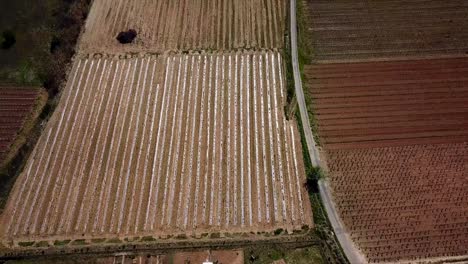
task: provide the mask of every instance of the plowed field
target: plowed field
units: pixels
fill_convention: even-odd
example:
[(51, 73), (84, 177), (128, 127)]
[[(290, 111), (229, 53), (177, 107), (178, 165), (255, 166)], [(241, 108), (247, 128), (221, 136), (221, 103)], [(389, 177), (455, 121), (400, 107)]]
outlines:
[(110, 58), (84, 58), (76, 61), (60, 103), (15, 186), (4, 214), (1, 228), (5, 238), (14, 240), (43, 238), (49, 240), (59, 237), (84, 238), (109, 236), (168, 235), (191, 232), (252, 231), (301, 228), (303, 224), (312, 225), (310, 206), (303, 184), (305, 180), (300, 141), (295, 122), (286, 120), (283, 109), (285, 101), (285, 82), (281, 56), (275, 52), (253, 52), (138, 57), (124, 59)]
[(319, 122), (321, 138), (328, 149), (359, 148), (373, 146), (395, 146), (422, 143), (448, 143), (468, 141), (468, 58), (451, 59), (417, 60), (385, 62), (373, 62), (349, 64), (332, 64), (308, 66), (305, 71), (307, 75), (312, 77), (307, 81), (310, 86), (314, 103), (314, 111)]
[[(196, 50), (205, 49), (228, 50), (246, 48), (281, 48), (283, 44), (286, 7), (287, 1), (281, 0), (215, 0), (183, 0), (179, 1), (169, 0), (146, 1), (140, 0), (101, 0), (94, 3), (90, 12), (80, 46), (80, 50), (85, 53), (102, 52), (106, 53), (119, 52), (135, 52), (142, 51), (159, 52), (185, 50)], [(122, 45), (115, 39), (119, 32), (128, 30), (133, 29), (139, 33), (133, 45)]]
[(331, 173), (330, 177), (335, 199), (342, 219), (351, 232), (352, 238), (371, 262), (389, 262), (394, 263), (400, 260), (439, 257), (460, 256), (468, 254), (468, 148), (468, 143), (453, 143), (448, 144), (413, 145), (409, 146), (359, 149), (329, 150), (328, 155)]
[(32, 110), (36, 100), (39, 94), (39, 90), (35, 88), (7, 87), (0, 87), (0, 164), (1, 164), (16, 136), (22, 127), (25, 120), (28, 117)]
[(375, 1), (323, 0), (304, 0), (309, 21), (307, 28), (311, 34), (310, 42), (313, 46), (315, 59), (321, 61), (366, 60), (370, 59), (412, 56), (428, 56), (433, 57), (457, 54), (460, 55), (468, 53), (468, 34), (466, 29), (468, 25), (468, 2), (464, 0), (443, 1), (439, 0), (383, 0)]
[(313, 107), (319, 127), (319, 131), (326, 154), (335, 201), (341, 216), (353, 239), (371, 262), (397, 262), (401, 260), (468, 255), (468, 58), (442, 59), (336, 64), (317, 64), (306, 67), (307, 82), (313, 99)]

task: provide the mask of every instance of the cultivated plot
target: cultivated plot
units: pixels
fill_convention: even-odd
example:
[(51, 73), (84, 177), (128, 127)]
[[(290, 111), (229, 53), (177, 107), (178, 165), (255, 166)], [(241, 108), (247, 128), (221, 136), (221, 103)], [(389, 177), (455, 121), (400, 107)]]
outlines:
[(371, 262), (396, 262), (404, 260), (468, 255), (468, 233), (468, 110), (467, 106), (468, 86), (468, 59), (464, 58), (440, 59), (310, 65), (306, 70), (319, 132), (326, 153), (330, 183), (338, 210), (353, 239)]
[(155, 56), (122, 59), (110, 58), (83, 58), (76, 61), (60, 103), (15, 186), (2, 219), (2, 233), (5, 239), (53, 239), (59, 237), (91, 237), (149, 235), (173, 235), (178, 233), (271, 231), (277, 228), (298, 229), (305, 225), (312, 225), (310, 206), (304, 187), (304, 170), (299, 136), (295, 122), (286, 120), (283, 109), (285, 101), (285, 82), (281, 56), (274, 52), (252, 53), (238, 53)]
[[(167, 0), (146, 1), (140, 0), (103, 0), (94, 2), (85, 26), (85, 31), (80, 44), (80, 51), (84, 53), (102, 52), (106, 53), (137, 52), (141, 51), (158, 52), (185, 50), (197, 50), (206, 49), (227, 50), (249, 48), (279, 48), (283, 47), (286, 6), (287, 1), (281, 0), (215, 0), (183, 0), (179, 1)], [(128, 30), (133, 29), (139, 33), (133, 44), (122, 45), (115, 39), (119, 32)]]
[(16, 87), (0, 87), (0, 164), (1, 164), (8, 152), (12, 143), (23, 126), (24, 121), (30, 114), (39, 95), (40, 90), (36, 88)]
[(307, 29), (311, 34), (310, 42), (313, 47), (315, 59), (319, 61), (367, 60), (371, 59), (414, 56), (464, 55), (468, 50), (468, 35), (466, 29), (468, 25), (466, 14), (468, 13), (468, 2), (463, 0), (454, 0), (450, 1), (432, 0), (423, 1), (391, 0), (370, 1), (360, 0), (355, 1), (343, 0), (303, 0), (305, 5), (309, 22)]
[(468, 147), (466, 143), (420, 145), (362, 149), (331, 150), (328, 153), (331, 185), (334, 191), (334, 197), (343, 220), (350, 232), (353, 239), (371, 263), (380, 262), (394, 263), (406, 259), (439, 258), (468, 255), (468, 179)]
[(323, 142), (330, 149), (355, 148), (377, 146), (397, 146), (415, 144), (463, 142), (468, 140), (468, 58), (453, 58), (447, 59), (412, 60), (385, 62), (373, 62), (341, 64), (318, 64), (305, 67), (305, 73), (309, 77), (307, 82), (311, 89), (314, 111), (319, 124), (319, 131)]

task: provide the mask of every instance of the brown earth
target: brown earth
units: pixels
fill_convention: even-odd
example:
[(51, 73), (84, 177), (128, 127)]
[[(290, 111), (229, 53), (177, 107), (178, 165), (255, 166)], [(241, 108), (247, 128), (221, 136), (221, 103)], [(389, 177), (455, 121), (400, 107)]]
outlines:
[[(24, 142), (28, 132), (32, 127), (44, 104), (47, 97), (38, 99), (40, 96), (44, 97), (39, 88), (25, 87), (4, 87), (0, 86), (0, 169), (13, 157)], [(38, 108), (37, 113), (32, 111)], [(27, 126), (24, 126), (26, 121)], [(21, 138), (19, 136), (21, 132)]]
[(356, 148), (370, 146), (386, 146), (407, 145), (413, 143), (428, 143), (432, 140), (439, 142), (463, 142), (468, 140), (468, 83), (465, 78), (468, 74), (468, 58), (448, 59), (414, 60), (385, 62), (371, 62), (347, 64), (320, 64), (307, 66), (305, 72), (310, 77), (307, 82), (311, 88), (311, 94), (315, 116), (319, 123), (319, 131), (322, 141), (328, 149)]
[(331, 186), (340, 215), (354, 240), (370, 262), (391, 262), (439, 257), (468, 255), (468, 179), (468, 110), (466, 102), (468, 59), (464, 58), (436, 59), (310, 65), (305, 68), (306, 73), (319, 133), (326, 155)]
[[(135, 0), (127, 1), (123, 0), (117, 1), (105, 0), (107, 1), (96, 1), (92, 6), (79, 49), (83, 53), (94, 53), (98, 52), (109, 53), (136, 52), (144, 51), (151, 52), (159, 52), (189, 50), (207, 50), (214, 49), (218, 51), (247, 48), (283, 48), (283, 40), (287, 1), (281, 0), (242, 0), (232, 1), (224, 0), (210, 1), (206, 0), (194, 1), (190, 0), (176, 1), (167, 0), (149, 1)], [(116, 38), (119, 32), (133, 29), (137, 31), (137, 37), (132, 44), (121, 45)]]
[[(305, 178), (300, 143), (295, 122), (286, 120), (283, 109), (285, 87), (281, 55), (275, 52), (256, 53), (247, 52), (138, 57), (123, 59), (108, 57), (83, 58), (76, 61), (60, 103), (48, 124), (23, 172), (16, 183), (2, 219), (3, 239), (16, 241), (41, 239), (48, 240), (68, 238), (124, 237), (149, 235), (156, 236), (226, 232), (248, 232), (301, 229), (303, 225), (312, 226), (311, 208), (304, 187)], [(269, 146), (262, 151), (253, 147)], [(259, 188), (269, 195), (258, 192)]]
[(444, 1), (438, 0), (419, 1), (395, 0), (365, 1), (333, 0), (304, 0), (308, 22), (307, 27), (314, 54), (314, 59), (318, 61), (373, 60), (380, 58), (388, 58), (412, 56), (427, 56), (431, 57), (461, 55), (468, 53), (468, 35), (466, 29), (468, 25), (467, 15), (468, 9), (468, 3), (463, 0)]
[(216, 251), (209, 251), (187, 252), (178, 252), (173, 255), (173, 263), (202, 263), (206, 261), (210, 261), (214, 263), (223, 264), (244, 264), (244, 255), (242, 250), (220, 250)]

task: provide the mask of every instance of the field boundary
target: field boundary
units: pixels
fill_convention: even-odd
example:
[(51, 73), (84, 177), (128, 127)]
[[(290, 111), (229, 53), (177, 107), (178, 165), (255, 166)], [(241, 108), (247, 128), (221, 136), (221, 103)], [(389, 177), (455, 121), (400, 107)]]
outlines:
[(2, 214), (10, 193), (16, 180), (19, 176), (31, 152), (34, 147), (38, 137), (38, 133), (43, 129), (41, 124), (44, 120), (43, 115), (46, 110), (49, 99), (48, 95), (42, 88), (34, 87), (39, 90), (36, 97), (35, 102), (31, 110), (25, 119), (20, 130), (11, 144), (8, 151), (0, 165), (0, 177), (5, 184), (1, 187), (0, 200), (0, 220), (2, 215)]
[(97, 244), (87, 245), (65, 246), (61, 247), (57, 246), (46, 248), (33, 248), (0, 250), (0, 260), (9, 260), (21, 258), (33, 258), (39, 256), (54, 256), (77, 255), (105, 255), (123, 253), (131, 251), (133, 253), (145, 252), (149, 251), (153, 254), (160, 252), (174, 251), (190, 249), (190, 250), (209, 249), (230, 249), (244, 247), (252, 245), (277, 245), (294, 247), (294, 248), (320, 245), (320, 240), (309, 233), (301, 235), (289, 235), (260, 238), (215, 238), (195, 240), (188, 239), (184, 240), (169, 239), (164, 241), (140, 243), (131, 243), (124, 244), (120, 243), (110, 244)]
[[(310, 161), (314, 167), (319, 167), (321, 163), (319, 152), (313, 136), (310, 124), (302, 86), (301, 74), (299, 69), (297, 41), (297, 35), (296, 0), (290, 0), (290, 16), (291, 46), (291, 50), (296, 97), (299, 105), (300, 115), (302, 121), (304, 136), (306, 140), (307, 148), (309, 155)], [(327, 216), (336, 215), (337, 219), (328, 217), (334, 231), (335, 235), (338, 239), (345, 254), (349, 262), (359, 264), (365, 259), (357, 248), (353, 241), (350, 239), (349, 234), (346, 230), (339, 227), (339, 221), (338, 213), (333, 206), (331, 206), (327, 203), (328, 199), (324, 199), (327, 195), (333, 203), (330, 189), (325, 187), (321, 182), (328, 180), (320, 179), (319, 182), (319, 187), (322, 200), (326, 208)]]

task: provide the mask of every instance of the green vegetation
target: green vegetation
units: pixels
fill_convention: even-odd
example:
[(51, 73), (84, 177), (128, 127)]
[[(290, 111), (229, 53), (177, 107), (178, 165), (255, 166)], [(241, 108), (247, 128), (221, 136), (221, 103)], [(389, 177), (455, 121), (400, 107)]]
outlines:
[(267, 246), (259, 246), (247, 248), (244, 251), (244, 263), (261, 264), (270, 264), (274, 261), (283, 259), (286, 263), (291, 264), (321, 264), (325, 262), (318, 247), (292, 248), (286, 248), (281, 246), (273, 245)]
[(185, 234), (180, 234), (176, 236), (175, 235), (175, 239), (188, 239), (187, 235)]
[(18, 242), (18, 245), (22, 247), (29, 247), (31, 246), (36, 242), (32, 241), (28, 241), (24, 242)]
[(102, 238), (98, 239), (91, 239), (91, 241), (92, 243), (97, 244), (105, 242), (107, 240), (105, 238)]
[(315, 247), (307, 247), (309, 248), (294, 249), (296, 250), (289, 251), (287, 255), (285, 257), (285, 262), (289, 264), (316, 264), (325, 263), (325, 262), (322, 256), (319, 248)]
[(70, 244), (75, 245), (86, 245), (88, 244), (85, 239), (79, 239), (72, 241), (72, 243)]
[(8, 264), (69, 264), (92, 263), (99, 263), (96, 256), (74, 255), (72, 257), (56, 256), (39, 257), (29, 258), (14, 260), (9, 260), (4, 263)]
[(33, 110), (34, 114), (39, 113), (39, 120), (35, 119), (28, 133), (22, 133), (28, 129), (23, 129), (11, 149), (14, 149), (0, 166), (0, 214), (3, 209), (10, 191), (17, 177), (24, 167), (24, 162), (28, 157), (38, 138), (42, 128), (40, 123), (48, 119), (55, 108), (57, 100), (55, 96), (60, 90), (66, 76), (67, 68), (71, 58), (75, 53), (75, 45), (88, 11), (90, 0), (50, 0), (38, 1), (17, 0), (13, 1), (0, 1), (0, 9), (9, 11), (3, 13), (0, 19), (0, 62), (0, 84), (26, 85), (43, 86), (47, 92), (45, 98), (41, 95), (41, 107)]
[(274, 231), (274, 235), (279, 235), (283, 233), (285, 231), (281, 228), (279, 228)]
[(315, 227), (315, 233), (322, 241), (322, 246), (321, 248), (324, 255), (338, 263), (348, 263), (339, 243), (336, 238), (321, 200), (319, 192), (318, 181), (326, 177), (325, 172), (321, 168), (313, 166), (307, 149), (307, 145), (304, 134), (301, 120), (299, 115), (299, 111), (296, 111), (296, 118), (298, 123), (301, 140), (302, 149), (304, 161), (304, 165), (307, 179), (306, 186), (308, 190), (312, 208)]
[(54, 246), (63, 246), (67, 245), (72, 241), (70, 240), (55, 240), (54, 242)]
[(216, 239), (221, 237), (221, 234), (218, 232), (214, 233), (212, 233), (210, 234), (210, 238)]
[(16, 38), (14, 32), (10, 30), (6, 30), (2, 32), (0, 36), (0, 47), (3, 49), (10, 49), (16, 42)]
[(111, 243), (116, 244), (123, 243), (121, 242), (123, 241), (118, 238), (112, 238), (110, 239), (109, 239), (105, 242), (107, 243)]
[(348, 263), (348, 262), (334, 233), (321, 200), (318, 187), (318, 180), (326, 177), (324, 171), (320, 168), (313, 166), (308, 152), (301, 120), (299, 116), (299, 111), (297, 111), (296, 115), (300, 131), (305, 170), (306, 170), (307, 183), (306, 183), (312, 208), (315, 227), (315, 233), (322, 241), (322, 247), (321, 247), (323, 254), (327, 256), (327, 258), (333, 259), (337, 263)]
[(38, 241), (40, 242), (36, 242), (34, 246), (37, 247), (49, 247), (50, 245), (48, 241)]
[(0, 20), (0, 62), (0, 82), (10, 83), (22, 85), (34, 85), (43, 86), (53, 95), (57, 93), (62, 82), (65, 78), (66, 66), (74, 52), (75, 44), (88, 11), (89, 0), (50, 0), (38, 1), (16, 0), (14, 1), (1, 1), (0, 9), (9, 11), (2, 13)]
[(318, 124), (313, 108), (314, 104), (312, 96), (304, 81), (305, 79), (304, 69), (305, 65), (313, 64), (314, 51), (310, 41), (311, 37), (312, 39), (311, 33), (308, 29), (309, 25), (306, 12), (308, 11), (305, 6), (303, 1), (297, 1), (297, 10), (296, 10), (298, 33), (298, 48), (298, 55), (299, 65), (302, 81), (303, 79), (303, 91), (309, 118), (311, 129), (313, 133), (314, 139), (317, 145), (321, 146), (320, 138), (318, 132)]
[(142, 236), (141, 242), (149, 242), (156, 241), (156, 239), (154, 237), (150, 236), (144, 236), (143, 238)]

